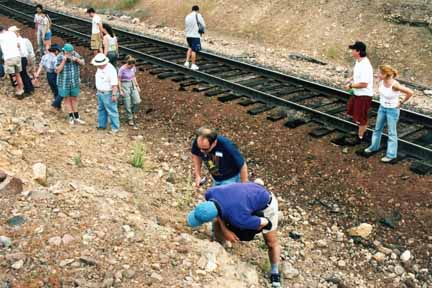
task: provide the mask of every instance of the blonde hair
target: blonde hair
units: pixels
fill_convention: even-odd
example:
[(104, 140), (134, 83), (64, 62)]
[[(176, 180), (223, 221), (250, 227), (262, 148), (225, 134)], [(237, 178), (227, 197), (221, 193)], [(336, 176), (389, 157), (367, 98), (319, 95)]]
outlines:
[(395, 78), (397, 78), (399, 75), (398, 71), (394, 68), (389, 65), (381, 65), (380, 64), (379, 69), (382, 75), (384, 75), (386, 79), (389, 79), (390, 77)]

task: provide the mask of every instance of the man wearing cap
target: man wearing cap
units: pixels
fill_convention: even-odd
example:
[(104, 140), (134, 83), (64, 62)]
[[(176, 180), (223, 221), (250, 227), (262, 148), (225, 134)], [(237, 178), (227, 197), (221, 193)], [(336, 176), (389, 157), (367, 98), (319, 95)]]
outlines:
[(21, 56), (19, 48), (18, 39), (15, 33), (6, 30), (5, 27), (0, 25), (0, 47), (2, 51), (4, 63), (4, 67), (5, 73), (10, 75), (11, 77), (15, 77), (16, 81), (16, 91), (15, 95), (21, 100), (24, 92), (22, 79), (20, 73), (22, 70), (21, 60)]
[(95, 76), (97, 93), (96, 94), (98, 101), (98, 129), (106, 129), (109, 116), (111, 126), (111, 133), (115, 134), (119, 132), (120, 126), (119, 116), (117, 102), (117, 93), (118, 81), (117, 72), (114, 66), (109, 62), (109, 58), (104, 53), (98, 53), (90, 63), (98, 68)]
[(278, 206), (277, 199), (261, 185), (249, 182), (247, 183), (235, 183), (222, 186), (213, 187), (207, 190), (205, 197), (206, 201), (197, 205), (195, 209), (188, 214), (187, 221), (189, 226), (195, 228), (207, 222), (214, 221), (216, 239), (233, 242), (253, 240), (255, 235), (262, 232), (268, 249), (268, 253), (271, 265), (271, 275), (270, 279), (273, 287), (280, 287), (280, 276), (278, 266), (280, 259), (280, 248), (277, 237), (278, 213)]
[(92, 19), (91, 43), (91, 50), (93, 50), (94, 56), (95, 54), (103, 52), (102, 49), (103, 38), (104, 34), (108, 34), (104, 28), (103, 27), (102, 21), (100, 16), (95, 12), (94, 8), (87, 8), (86, 12)]
[(43, 68), (46, 72), (46, 77), (49, 85), (54, 97), (54, 99), (51, 105), (54, 107), (55, 111), (61, 111), (61, 103), (63, 99), (61, 96), (59, 96), (57, 84), (57, 75), (55, 72), (57, 60), (57, 57), (61, 49), (56, 43), (49, 48), (47, 53), (42, 56), (38, 70), (35, 72), (34, 79), (38, 79)]
[(194, 167), (195, 181), (196, 187), (200, 187), (201, 177), (201, 172), (202, 162), (204, 162), (213, 178), (215, 186), (238, 182), (248, 182), (248, 170), (247, 165), (241, 153), (234, 143), (227, 138), (217, 134), (215, 130), (205, 127), (201, 127), (197, 132), (197, 136), (193, 142), (191, 151)]
[(19, 48), (21, 59), (21, 65), (22, 69), (20, 73), (21, 78), (23, 83), (24, 91), (24, 95), (27, 96), (31, 95), (35, 91), (30, 77), (28, 73), (27, 67), (32, 65), (35, 58), (35, 56), (32, 44), (29, 39), (25, 38), (20, 35), (20, 29), (15, 26), (11, 26), (8, 30), (16, 35), (18, 40)]
[(81, 118), (78, 111), (78, 98), (80, 91), (80, 66), (85, 65), (84, 59), (76, 52), (71, 44), (66, 43), (63, 48), (61, 53), (57, 57), (56, 67), (58, 92), (60, 97), (64, 98), (64, 105), (69, 114), (69, 125), (80, 124), (86, 124)]
[(366, 50), (366, 46), (363, 42), (357, 41), (348, 47), (351, 49), (352, 55), (356, 61), (352, 78), (347, 79), (345, 89), (348, 90), (352, 90), (352, 95), (349, 100), (347, 107), (347, 112), (359, 126), (358, 132), (358, 136), (354, 139), (348, 141), (348, 144), (359, 144), (362, 140), (367, 129), (368, 113), (371, 106), (373, 93), (373, 68), (367, 56)]

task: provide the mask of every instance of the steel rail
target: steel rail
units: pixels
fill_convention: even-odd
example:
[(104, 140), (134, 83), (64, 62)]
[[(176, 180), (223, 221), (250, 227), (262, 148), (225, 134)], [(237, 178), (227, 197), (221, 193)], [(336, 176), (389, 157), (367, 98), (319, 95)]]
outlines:
[[(358, 126), (354, 123), (333, 115), (325, 113), (301, 104), (291, 101), (236, 83), (229, 81), (219, 77), (198, 71), (191, 70), (183, 66), (125, 46), (120, 45), (121, 50), (137, 57), (144, 58), (146, 62), (160, 66), (166, 67), (201, 80), (233, 91), (240, 94), (263, 102), (267, 104), (298, 110), (312, 114), (315, 121), (343, 132), (355, 131)], [(202, 55), (207, 58), (228, 64), (274, 79), (300, 85), (314, 91), (330, 96), (334, 96), (346, 100), (349, 95), (344, 91), (285, 74), (231, 59), (206, 52)], [(399, 138), (398, 142), (401, 151), (414, 158), (431, 161), (432, 159), (432, 149)], [(411, 120), (426, 127), (432, 127), (432, 118), (422, 114), (404, 109), (401, 109), (401, 116)], [(185, 47), (175, 44), (141, 35), (136, 33), (116, 28), (115, 31), (139, 38), (143, 38), (148, 42), (182, 50), (186, 50)], [(53, 23), (52, 27), (67, 34), (77, 36), (86, 39), (91, 39), (88, 34)], [(20, 16), (25, 19), (31, 20), (33, 16), (4, 5), (0, 3), (0, 7), (4, 10), (12, 12), (14, 16)], [(48, 13), (53, 13), (59, 16), (84, 22), (91, 25), (91, 21), (78, 17), (47, 9)], [(19, 1), (13, 1), (25, 5), (35, 7), (33, 5)], [(373, 104), (375, 108), (380, 104), (374, 100)], [(369, 136), (373, 130), (369, 128), (368, 130)], [(382, 134), (386, 138), (386, 134)]]

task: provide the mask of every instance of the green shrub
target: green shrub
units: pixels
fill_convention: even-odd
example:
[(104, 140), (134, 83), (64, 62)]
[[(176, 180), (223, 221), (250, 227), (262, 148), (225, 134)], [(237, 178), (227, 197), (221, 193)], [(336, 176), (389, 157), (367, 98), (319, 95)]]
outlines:
[(134, 7), (138, 1), (136, 0), (122, 0), (118, 1), (115, 7), (118, 9), (130, 9)]
[(73, 157), (72, 159), (75, 166), (80, 167), (82, 166), (81, 154), (80, 153), (74, 156)]
[(140, 144), (142, 143), (138, 143), (134, 145), (134, 149), (133, 150), (131, 163), (133, 167), (140, 168), (142, 169), (144, 167), (145, 149), (144, 145)]

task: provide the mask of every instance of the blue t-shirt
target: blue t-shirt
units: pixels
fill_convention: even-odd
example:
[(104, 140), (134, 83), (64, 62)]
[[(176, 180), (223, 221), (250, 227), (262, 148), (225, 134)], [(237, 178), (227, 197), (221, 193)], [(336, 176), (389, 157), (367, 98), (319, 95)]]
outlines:
[(244, 159), (240, 152), (234, 143), (228, 139), (222, 136), (217, 136), (217, 143), (215, 147), (208, 154), (202, 153), (198, 147), (196, 138), (193, 143), (191, 152), (202, 159), (206, 165), (208, 169), (215, 181), (223, 181), (233, 177), (240, 173), (241, 168), (244, 164)]
[(236, 183), (213, 187), (207, 190), (205, 194), (205, 199), (208, 201), (213, 200), (219, 208), (219, 216), (224, 222), (240, 229), (258, 230), (261, 222), (260, 217), (254, 215), (252, 214), (265, 209), (270, 199), (270, 193), (261, 185), (250, 182), (246, 183)]

